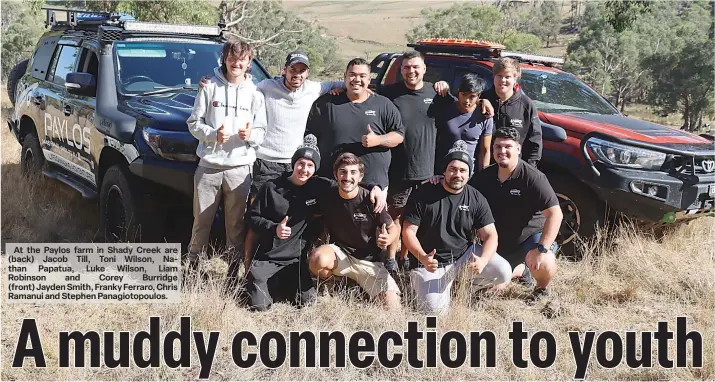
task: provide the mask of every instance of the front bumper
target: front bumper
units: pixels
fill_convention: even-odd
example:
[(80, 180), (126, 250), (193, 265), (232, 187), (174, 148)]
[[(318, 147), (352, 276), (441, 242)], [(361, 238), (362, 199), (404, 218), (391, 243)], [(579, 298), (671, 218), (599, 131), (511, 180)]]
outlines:
[(137, 157), (129, 166), (130, 171), (134, 174), (140, 177), (177, 191), (189, 197), (193, 197), (193, 179), (197, 164), (193, 163), (172, 161), (158, 158), (142, 157)]
[[(666, 173), (615, 168), (596, 163), (600, 176), (591, 178), (589, 183), (601, 200), (605, 201), (610, 207), (629, 216), (652, 222), (665, 222), (670, 223), (680, 220), (715, 213), (715, 174), (704, 176), (675, 176)], [(654, 195), (647, 194), (649, 189), (653, 191)]]

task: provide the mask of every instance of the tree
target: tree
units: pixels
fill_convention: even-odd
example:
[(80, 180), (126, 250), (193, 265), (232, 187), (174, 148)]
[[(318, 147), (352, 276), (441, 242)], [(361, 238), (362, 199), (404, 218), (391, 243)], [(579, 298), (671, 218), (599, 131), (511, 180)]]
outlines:
[(222, 1), (219, 7), (219, 14), (226, 22), (229, 27), (229, 36), (246, 41), (255, 46), (259, 58), (275, 72), (284, 65), (287, 53), (298, 48), (305, 50), (309, 55), (311, 62), (311, 74), (319, 78), (333, 77), (342, 72), (342, 65), (337, 60), (337, 45), (333, 37), (328, 36), (324, 29), (315, 24), (303, 20), (291, 13), (285, 11), (279, 1)]
[[(668, 49), (659, 51), (647, 60), (653, 79), (653, 87), (648, 99), (664, 113), (679, 111), (683, 113), (683, 128), (689, 131), (695, 131), (701, 128), (703, 116), (714, 116), (712, 101), (715, 95), (712, 53), (715, 49), (712, 14), (714, 4), (702, 2), (690, 2), (683, 8), (680, 17), (671, 29), (674, 37)], [(707, 29), (709, 33), (701, 33)]]
[(622, 32), (630, 28), (640, 15), (650, 10), (651, 5), (651, 1), (635, 0), (608, 0), (605, 5), (607, 11), (606, 16), (609, 23), (617, 32)]
[(546, 42), (546, 47), (548, 47), (552, 39), (555, 43), (560, 30), (562, 21), (559, 6), (555, 1), (547, 1), (539, 7), (535, 24), (530, 32)]
[(5, 80), (9, 72), (17, 63), (30, 57), (39, 38), (44, 31), (44, 20), (39, 9), (41, 6), (41, 2), (4, 2), (3, 6), (1, 31), (2, 35), (2, 76)]
[(541, 41), (538, 36), (520, 31), (530, 22), (516, 16), (520, 13), (513, 8), (518, 6), (510, 3), (500, 3), (505, 10), (503, 14), (496, 6), (472, 5), (467, 5), (460, 3), (444, 9), (424, 9), (422, 13), (424, 22), (406, 33), (407, 40), (411, 42), (426, 38), (450, 38), (486, 40), (504, 44), (507, 49), (534, 52), (541, 48)]

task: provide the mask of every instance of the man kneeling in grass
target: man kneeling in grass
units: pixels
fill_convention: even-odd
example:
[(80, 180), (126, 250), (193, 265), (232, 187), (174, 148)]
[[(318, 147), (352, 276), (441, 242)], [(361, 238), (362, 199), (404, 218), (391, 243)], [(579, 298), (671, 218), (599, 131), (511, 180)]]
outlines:
[[(510, 283), (511, 269), (508, 262), (497, 253), (498, 236), (488, 202), (478, 191), (466, 183), (474, 170), (474, 162), (464, 141), (458, 140), (441, 162), (445, 173), (438, 184), (425, 184), (410, 196), (405, 213), (402, 237), (409, 251), (419, 262), (410, 273), (410, 280), (417, 299), (418, 308), (427, 312), (441, 314), (448, 310), (451, 300), (452, 285), (455, 280), (465, 277), (474, 287), (501, 286)], [(474, 243), (477, 236), (482, 244)]]
[[(304, 142), (296, 151), (291, 159), (293, 170), (264, 183), (248, 211), (248, 225), (256, 233), (258, 248), (254, 257), (247, 253), (244, 263), (247, 274), (246, 285), (249, 309), (262, 311), (268, 309), (274, 301), (289, 301), (301, 306), (310, 305), (315, 301), (316, 293), (305, 255), (314, 239), (309, 232), (308, 226), (313, 216), (318, 213), (319, 198), (337, 187), (336, 182), (327, 178), (313, 177), (320, 164), (320, 154), (315, 136), (310, 135), (305, 137)], [(380, 204), (385, 202), (379, 198), (384, 194), (380, 188), (368, 185), (373, 191), (368, 197), (377, 197)]]
[(395, 281), (384, 266), (382, 253), (384, 249), (398, 237), (399, 232), (387, 211), (376, 213), (367, 190), (359, 186), (364, 176), (364, 163), (353, 153), (343, 153), (338, 157), (333, 166), (334, 175), (338, 182), (337, 188), (325, 194), (320, 201), (320, 205), (332, 244), (322, 245), (314, 250), (310, 258), (310, 268), (313, 274), (324, 280), (333, 276), (345, 276), (355, 281), (368, 293), (371, 298), (380, 300), (390, 309), (399, 309), (400, 305), (399, 289)]

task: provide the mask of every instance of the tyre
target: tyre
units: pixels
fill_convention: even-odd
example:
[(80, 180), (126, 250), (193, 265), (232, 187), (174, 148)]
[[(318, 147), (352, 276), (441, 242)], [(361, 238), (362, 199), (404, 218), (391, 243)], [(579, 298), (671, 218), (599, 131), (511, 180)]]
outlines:
[(587, 240), (595, 234), (597, 227), (605, 221), (605, 206), (591, 190), (574, 177), (560, 173), (550, 173), (547, 177), (558, 198), (563, 215), (563, 220), (557, 238), (562, 255), (578, 259), (584, 255), (579, 253), (577, 243), (581, 240)]
[(101, 186), (99, 202), (100, 206), (100, 228), (105, 240), (109, 242), (163, 242), (162, 237), (164, 224), (161, 220), (161, 215), (150, 195), (145, 195), (140, 192), (139, 180), (124, 167), (116, 165), (109, 168), (104, 175)]
[(33, 134), (27, 134), (24, 138), (22, 146), (21, 159), (21, 170), (24, 175), (35, 176), (40, 175), (45, 164), (45, 160), (38, 138)]
[(16, 101), (15, 97), (16, 93), (16, 88), (18, 83), (20, 79), (26, 71), (28, 66), (29, 58), (20, 62), (14, 66), (11, 70), (8, 75), (7, 84), (7, 90), (9, 98), (14, 107)]

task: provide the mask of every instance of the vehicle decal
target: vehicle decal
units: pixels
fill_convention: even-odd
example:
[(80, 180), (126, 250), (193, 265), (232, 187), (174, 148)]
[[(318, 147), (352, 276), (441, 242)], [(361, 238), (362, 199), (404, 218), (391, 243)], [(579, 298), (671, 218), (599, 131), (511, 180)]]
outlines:
[(106, 146), (112, 147), (118, 151), (127, 159), (128, 163), (133, 162), (139, 155), (138, 151), (133, 145), (120, 142), (114, 138), (110, 137), (105, 137)]
[(96, 187), (96, 181), (94, 173), (87, 169), (81, 166), (76, 164), (69, 161), (63, 157), (49, 150), (43, 148), (43, 154), (46, 160), (55, 164), (86, 180)]

